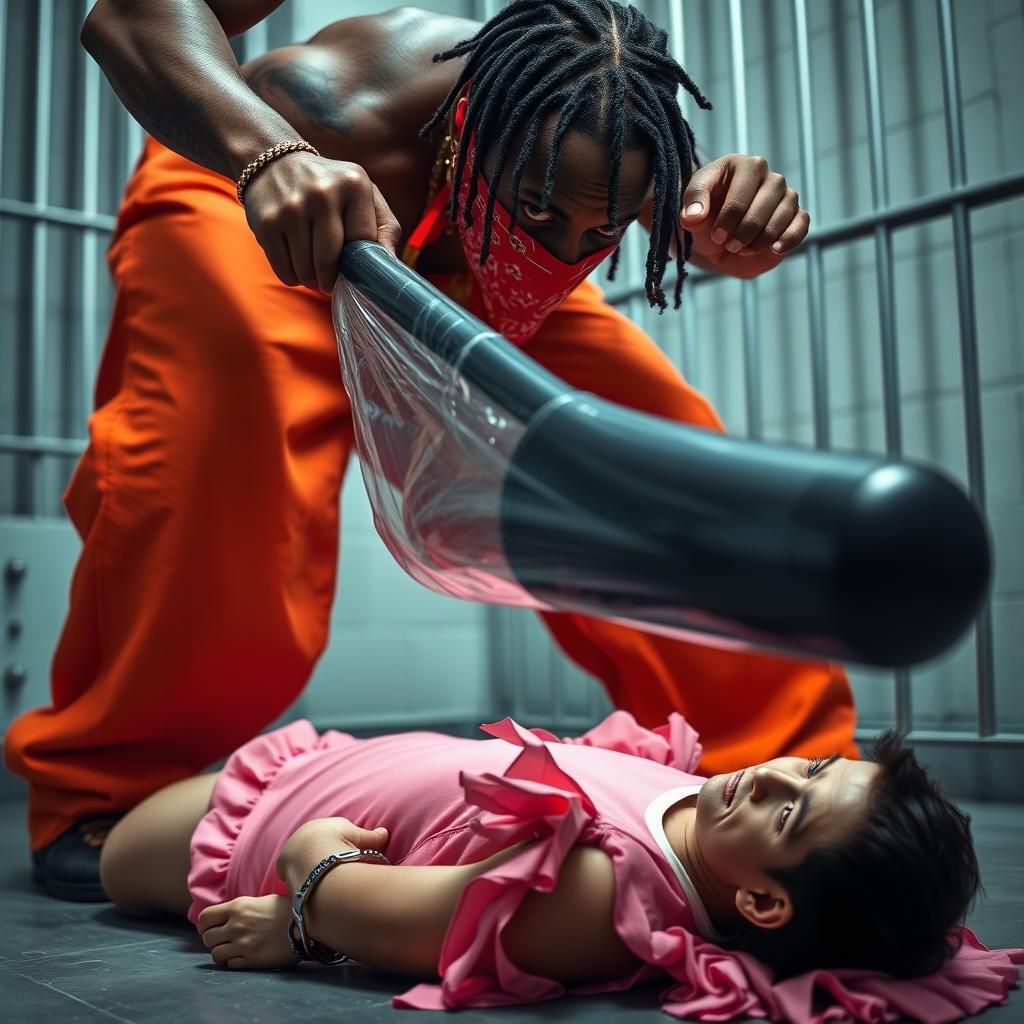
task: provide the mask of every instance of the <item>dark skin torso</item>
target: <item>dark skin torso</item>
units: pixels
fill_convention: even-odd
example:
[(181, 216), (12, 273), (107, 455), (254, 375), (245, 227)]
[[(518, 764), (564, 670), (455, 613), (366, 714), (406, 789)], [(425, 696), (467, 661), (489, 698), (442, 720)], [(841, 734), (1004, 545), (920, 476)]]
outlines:
[[(401, 8), (378, 15), (345, 19), (325, 27), (309, 43), (276, 49), (242, 66), (241, 72), (250, 88), (291, 123), (325, 157), (359, 163), (379, 189), (403, 228), (398, 253), (422, 216), (434, 161), (448, 126), (436, 129), (427, 140), (417, 134), (444, 100), (464, 67), (464, 57), (433, 64), (432, 56), (474, 36), (483, 23), (412, 8)], [(466, 271), (467, 267), (458, 236), (445, 234), (423, 251), (416, 269), (424, 274)]]

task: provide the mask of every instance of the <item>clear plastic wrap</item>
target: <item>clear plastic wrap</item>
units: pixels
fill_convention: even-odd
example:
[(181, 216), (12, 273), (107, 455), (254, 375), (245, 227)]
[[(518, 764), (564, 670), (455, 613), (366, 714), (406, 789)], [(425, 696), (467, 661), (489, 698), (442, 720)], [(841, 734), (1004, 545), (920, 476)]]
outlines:
[(334, 315), (344, 382), (351, 400), (357, 451), (377, 531), (400, 566), (417, 581), (435, 592), (473, 601), (534, 607), (548, 607), (524, 590), (506, 563), (500, 536), (500, 505), (502, 485), (512, 456), (526, 428), (519, 416), (470, 384), (456, 369), (402, 328), (365, 295), (341, 279), (334, 293)]
[(377, 530), (400, 566), (417, 581), (436, 592), (468, 600), (583, 613), (730, 649), (768, 648), (888, 667), (917, 663), (947, 650), (969, 626), (991, 584), (991, 549), (987, 524), (960, 486), (939, 471), (907, 461), (744, 440), (629, 410), (569, 387), (373, 242), (346, 244), (334, 297), (334, 317), (344, 381), (351, 400), (357, 448)]

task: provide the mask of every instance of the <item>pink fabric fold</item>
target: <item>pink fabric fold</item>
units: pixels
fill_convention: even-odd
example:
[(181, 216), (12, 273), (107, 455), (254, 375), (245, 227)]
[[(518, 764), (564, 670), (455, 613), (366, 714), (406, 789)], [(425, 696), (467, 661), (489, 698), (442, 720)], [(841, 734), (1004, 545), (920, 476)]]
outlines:
[(681, 714), (671, 711), (665, 724), (651, 730), (639, 725), (632, 714), (623, 710), (616, 710), (608, 715), (602, 722), (578, 737), (567, 737), (559, 740), (543, 730), (531, 730), (552, 741), (615, 750), (670, 766), (689, 774), (694, 774), (703, 750), (697, 734)]
[(1018, 981), (1018, 965), (1024, 964), (1024, 948), (993, 950), (984, 946), (969, 928), (957, 926), (962, 948), (937, 973), (919, 978), (901, 979), (880, 972), (847, 969), (815, 970), (774, 984), (771, 970), (751, 956), (724, 950), (694, 935), (686, 935), (687, 951), (679, 969), (670, 970), (680, 983), (663, 993), (663, 1010), (674, 1017), (710, 1021), (725, 1021), (741, 1015), (802, 1024), (880, 1024), (907, 1018), (927, 1024), (946, 1024), (977, 1013), (992, 1004), (1005, 1002), (1009, 988)]
[(231, 884), (232, 857), (240, 834), (251, 811), (282, 766), (300, 754), (315, 750), (321, 737), (308, 720), (302, 719), (258, 737), (238, 749), (227, 761), (213, 790), (210, 808), (197, 827), (191, 840), (188, 886), (193, 899), (186, 917), (196, 926), (199, 913), (206, 907), (218, 904), (234, 897)]

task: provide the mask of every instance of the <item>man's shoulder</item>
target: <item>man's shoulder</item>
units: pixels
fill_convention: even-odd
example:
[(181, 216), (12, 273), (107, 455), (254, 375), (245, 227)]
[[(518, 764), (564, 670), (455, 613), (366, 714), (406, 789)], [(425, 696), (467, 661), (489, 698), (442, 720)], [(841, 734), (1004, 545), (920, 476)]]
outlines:
[(357, 135), (365, 145), (393, 146), (395, 139), (414, 138), (421, 125), (433, 114), (461, 69), (461, 61), (433, 63), (432, 57), (473, 36), (481, 23), (405, 5), (377, 14), (347, 18), (328, 24), (305, 43), (274, 50), (244, 66), (242, 72), (251, 88), (297, 127), (325, 153), (345, 153), (345, 137), (350, 141)]
[(479, 22), (410, 5), (403, 5), (376, 14), (353, 17), (330, 23), (310, 39), (309, 43), (337, 56), (338, 60), (359, 68), (369, 86), (392, 90), (414, 82), (437, 67), (432, 60), (434, 54), (450, 48), (465, 39), (471, 38), (481, 26)]

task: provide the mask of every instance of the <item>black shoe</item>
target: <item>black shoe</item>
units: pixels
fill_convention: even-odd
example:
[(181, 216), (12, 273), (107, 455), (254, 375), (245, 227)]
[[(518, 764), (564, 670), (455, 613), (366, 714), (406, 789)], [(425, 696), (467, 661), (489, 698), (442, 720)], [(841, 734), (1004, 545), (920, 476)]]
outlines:
[(99, 865), (101, 848), (111, 828), (123, 815), (119, 814), (83, 820), (70, 828), (50, 844), (31, 853), (33, 880), (44, 887), (50, 895), (60, 899), (83, 902), (99, 902), (109, 900), (100, 882)]

